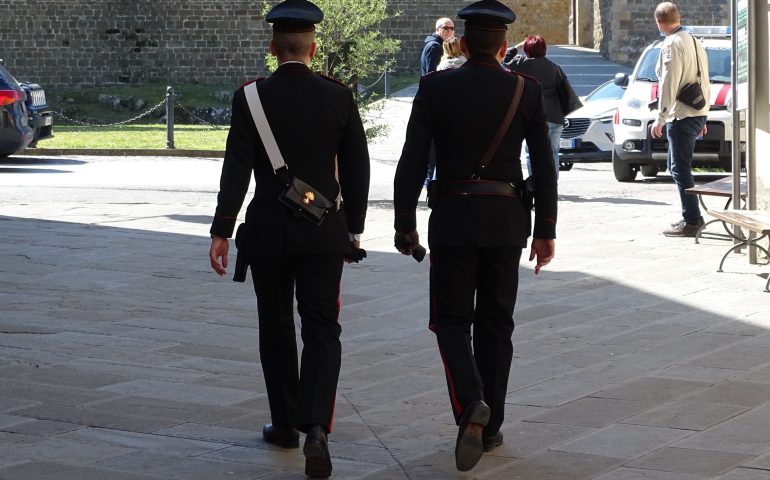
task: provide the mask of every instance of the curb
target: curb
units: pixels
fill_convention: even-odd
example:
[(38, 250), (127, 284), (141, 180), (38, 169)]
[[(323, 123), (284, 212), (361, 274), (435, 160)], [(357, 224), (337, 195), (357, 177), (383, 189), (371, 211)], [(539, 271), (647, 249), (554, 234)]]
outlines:
[(169, 149), (58, 149), (36, 148), (28, 148), (13, 155), (36, 156), (65, 156), (69, 155), (100, 156), (140, 156), (185, 157), (223, 158), (225, 152), (218, 150), (191, 150)]

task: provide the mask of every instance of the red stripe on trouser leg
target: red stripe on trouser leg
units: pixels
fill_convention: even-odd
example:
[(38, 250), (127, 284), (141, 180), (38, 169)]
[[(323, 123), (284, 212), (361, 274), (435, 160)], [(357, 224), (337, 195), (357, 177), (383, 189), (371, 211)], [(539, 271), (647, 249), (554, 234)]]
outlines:
[[(328, 422), (328, 433), (330, 434), (332, 431), (334, 416), (336, 409), (336, 391), (335, 396), (332, 401), (332, 410), (331, 415)], [(337, 310), (336, 321), (339, 326), (339, 316), (341, 309), (340, 290), (341, 292), (341, 284), (342, 283), (338, 283), (337, 292)], [(344, 258), (343, 260), (343, 268), (344, 266)], [(339, 281), (341, 282), (341, 277)]]
[(444, 356), (443, 352), (439, 345), (439, 351), (445, 371), (445, 375), (446, 375), (449, 393), (451, 403), (453, 408), (457, 414), (458, 417), (462, 415), (462, 407), (459, 402), (457, 398), (455, 390), (454, 383), (452, 379), (451, 374)]
[[(433, 288), (430, 288), (429, 301), (429, 330), (435, 333), (436, 329), (435, 313), (436, 309), (436, 297)], [(431, 254), (429, 254), (430, 269), (429, 270), (429, 281), (432, 286), (433, 283), (433, 258)]]

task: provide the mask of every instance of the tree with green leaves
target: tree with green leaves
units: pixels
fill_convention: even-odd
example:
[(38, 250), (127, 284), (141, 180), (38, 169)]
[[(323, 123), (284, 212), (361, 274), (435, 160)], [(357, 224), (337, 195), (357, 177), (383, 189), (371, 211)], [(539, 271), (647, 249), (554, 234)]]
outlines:
[[(383, 73), (391, 68), (395, 61), (394, 54), (400, 49), (400, 41), (389, 37), (380, 30), (379, 23), (400, 13), (387, 11), (387, 0), (312, 0), (324, 13), (324, 19), (316, 28), (316, 42), (318, 47), (309, 67), (314, 70), (337, 79), (352, 88), (358, 102), (360, 111), (369, 139), (385, 132), (384, 125), (374, 125), (367, 115), (378, 109), (373, 95), (367, 95), (366, 89), (359, 89), (359, 83), (363, 80), (380, 78)], [(263, 14), (279, 2), (264, 1)], [(268, 57), (267, 62), (271, 71), (277, 67), (274, 57)]]

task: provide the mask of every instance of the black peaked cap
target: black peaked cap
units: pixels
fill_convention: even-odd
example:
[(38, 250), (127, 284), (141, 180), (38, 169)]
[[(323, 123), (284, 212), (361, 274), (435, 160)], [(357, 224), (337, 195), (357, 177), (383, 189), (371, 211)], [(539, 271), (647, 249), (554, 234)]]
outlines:
[(465, 20), (465, 28), (481, 30), (502, 31), (507, 30), (507, 25), (513, 23), (516, 19), (515, 13), (508, 7), (496, 0), (481, 0), (469, 5), (458, 12), (458, 18)]
[(308, 32), (315, 30), (315, 24), (320, 23), (324, 17), (322, 10), (308, 0), (284, 0), (269, 11), (265, 19), (268, 23), (272, 23), (274, 30), (286, 32)]

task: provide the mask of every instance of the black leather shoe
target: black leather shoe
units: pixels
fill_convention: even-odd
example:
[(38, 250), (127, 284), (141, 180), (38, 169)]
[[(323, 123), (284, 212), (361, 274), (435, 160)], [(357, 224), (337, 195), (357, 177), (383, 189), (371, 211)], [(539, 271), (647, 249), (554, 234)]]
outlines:
[(280, 427), (270, 424), (265, 424), (262, 431), (264, 441), (285, 448), (299, 448), (299, 433), (296, 429), (287, 427)]
[(466, 431), (469, 424), (477, 424), (483, 427), (488, 423), (491, 413), (490, 409), (486, 403), (481, 400), (477, 400), (470, 403), (465, 409), (459, 423), (459, 429), (455, 452), (456, 462), (456, 466), (459, 471), (467, 471), (473, 468), (478, 462), (482, 456), (483, 450), (482, 434), (477, 435), (473, 435)]
[(498, 430), (497, 434), (487, 437), (482, 437), (483, 449), (484, 452), (489, 452), (502, 445), (503, 443), (503, 433)]
[(328, 443), (327, 434), (321, 426), (316, 425), (307, 433), (303, 449), (303, 452), (306, 458), (305, 467), (305, 474), (310, 477), (315, 478), (327, 478), (331, 475), (332, 469), (332, 465), (328, 448)]

